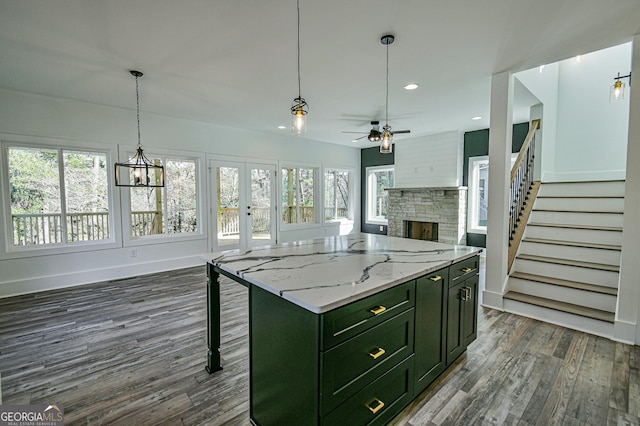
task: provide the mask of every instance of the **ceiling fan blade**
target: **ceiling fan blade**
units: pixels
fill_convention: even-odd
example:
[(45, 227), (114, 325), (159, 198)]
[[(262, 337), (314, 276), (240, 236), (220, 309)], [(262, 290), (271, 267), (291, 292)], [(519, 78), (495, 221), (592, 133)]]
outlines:
[(341, 131), (341, 133), (347, 133), (362, 134), (364, 133), (365, 135), (369, 133), (368, 132), (356, 131)]
[(395, 131), (392, 131), (393, 134), (397, 134), (410, 133), (410, 130), (399, 130)]
[(354, 139), (351, 141), (357, 141), (368, 136), (369, 135), (364, 135), (362, 136)]

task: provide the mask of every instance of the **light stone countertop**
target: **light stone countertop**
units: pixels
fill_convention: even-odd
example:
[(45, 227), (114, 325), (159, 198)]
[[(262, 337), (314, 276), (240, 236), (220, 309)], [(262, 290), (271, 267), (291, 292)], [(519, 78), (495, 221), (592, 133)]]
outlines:
[(442, 268), (480, 253), (481, 248), (370, 234), (353, 234), (258, 247), (245, 251), (234, 250), (203, 254), (205, 260), (243, 280), (282, 297), (314, 313), (323, 313)]

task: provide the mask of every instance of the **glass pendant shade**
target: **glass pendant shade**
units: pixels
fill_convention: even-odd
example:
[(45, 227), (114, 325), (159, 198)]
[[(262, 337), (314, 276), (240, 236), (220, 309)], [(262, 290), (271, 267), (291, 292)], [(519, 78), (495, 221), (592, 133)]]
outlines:
[(391, 132), (387, 130), (384, 130), (383, 133), (380, 146), (380, 153), (387, 154), (392, 153), (393, 147), (393, 136)]
[(610, 102), (612, 102), (621, 101), (625, 99), (625, 83), (619, 80), (616, 80), (614, 84), (611, 86), (610, 91)]
[(292, 133), (298, 136), (302, 135), (306, 133), (307, 125), (307, 116), (308, 108), (306, 102), (301, 98), (296, 98), (292, 107), (291, 112), (293, 116), (292, 127)]
[(136, 154), (124, 163), (115, 163), (115, 176), (116, 186), (135, 187), (164, 187), (164, 167), (158, 162), (157, 164), (149, 160), (144, 154), (142, 148), (138, 148)]

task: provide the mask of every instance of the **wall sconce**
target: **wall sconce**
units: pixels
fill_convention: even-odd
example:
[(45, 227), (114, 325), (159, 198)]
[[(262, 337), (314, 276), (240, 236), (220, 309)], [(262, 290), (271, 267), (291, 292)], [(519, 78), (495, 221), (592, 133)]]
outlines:
[(614, 78), (615, 82), (610, 89), (610, 102), (621, 101), (625, 99), (625, 87), (626, 89), (625, 83), (620, 80), (629, 77), (629, 86), (630, 88), (631, 76), (631, 71), (628, 75), (624, 76), (620, 76), (620, 73), (618, 73), (618, 76)]

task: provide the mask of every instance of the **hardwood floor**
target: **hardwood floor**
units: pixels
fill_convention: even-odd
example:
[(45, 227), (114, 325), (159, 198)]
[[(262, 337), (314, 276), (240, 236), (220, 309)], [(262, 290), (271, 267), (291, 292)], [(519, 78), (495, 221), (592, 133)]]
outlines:
[[(0, 300), (0, 366), (3, 404), (61, 404), (65, 410), (65, 424), (180, 425), (249, 425), (247, 289), (225, 278), (221, 286), (223, 371), (210, 375), (203, 370), (206, 360), (206, 308), (205, 267), (199, 267), (140, 277), (10, 298)], [(469, 425), (473, 424), (544, 425), (640, 425), (640, 348), (510, 314), (487, 309), (480, 309), (478, 338), (452, 366), (393, 421), (393, 425)]]

